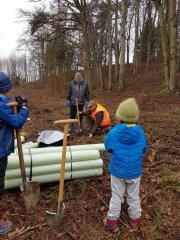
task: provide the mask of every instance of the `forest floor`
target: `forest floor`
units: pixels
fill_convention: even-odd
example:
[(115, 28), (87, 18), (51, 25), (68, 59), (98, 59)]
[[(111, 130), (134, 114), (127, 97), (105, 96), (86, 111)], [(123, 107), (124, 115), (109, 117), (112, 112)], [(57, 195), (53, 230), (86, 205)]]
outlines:
[[(58, 183), (42, 185), (40, 203), (34, 212), (27, 214), (24, 207), (24, 203), (19, 189), (11, 190), (7, 190), (5, 195), (0, 203), (1, 212), (9, 219), (13, 221), (14, 226), (11, 232), (5, 236), (0, 236), (0, 239), (17, 239), (52, 240), (56, 239), (71, 240), (106, 240), (110, 239), (133, 240), (153, 240), (157, 239), (174, 240), (180, 240), (180, 125), (180, 88), (170, 93), (161, 89), (164, 77), (161, 63), (153, 63), (149, 71), (142, 69), (136, 76), (132, 76), (130, 69), (126, 78), (126, 92), (119, 93), (117, 85), (114, 84), (112, 91), (105, 90), (101, 95), (97, 89), (93, 93), (93, 98), (108, 109), (114, 122), (115, 120), (114, 116), (117, 107), (121, 101), (129, 97), (135, 97), (140, 107), (140, 122), (146, 134), (149, 148), (149, 156), (144, 157), (143, 168), (143, 173), (141, 185), (142, 218), (140, 228), (137, 233), (132, 233), (128, 227), (127, 202), (123, 204), (120, 220), (120, 230), (117, 234), (112, 234), (105, 230), (102, 224), (102, 218), (106, 215), (111, 194), (110, 187), (110, 177), (108, 170), (109, 155), (105, 152), (100, 155), (104, 163), (102, 176), (68, 181), (65, 182), (65, 193), (64, 200), (66, 208), (63, 224), (59, 229), (51, 229), (47, 226), (44, 218), (46, 209), (52, 212), (57, 212)], [(36, 141), (39, 133), (44, 130), (51, 129), (58, 129), (53, 126), (53, 120), (69, 118), (69, 111), (65, 106), (65, 99), (59, 99), (48, 94), (48, 89), (44, 89), (38, 84), (33, 83), (15, 88), (14, 94), (23, 94), (28, 96), (31, 121), (25, 125), (24, 130), (27, 134), (26, 141)], [(74, 145), (81, 144), (102, 143), (104, 139), (105, 135), (95, 136), (91, 139), (86, 134), (79, 136), (74, 135), (69, 144)], [(180, 73), (177, 78), (180, 79)]]

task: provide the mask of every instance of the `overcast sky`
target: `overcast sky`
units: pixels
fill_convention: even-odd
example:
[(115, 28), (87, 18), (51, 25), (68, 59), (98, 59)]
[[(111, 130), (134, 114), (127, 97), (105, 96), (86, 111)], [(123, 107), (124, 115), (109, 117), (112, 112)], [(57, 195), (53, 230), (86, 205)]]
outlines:
[(27, 9), (31, 9), (33, 5), (33, 3), (29, 3), (28, 0), (1, 0), (0, 11), (0, 58), (9, 56), (11, 52), (15, 50), (16, 48), (16, 42), (19, 36), (22, 32), (25, 27), (25, 24), (16, 22), (20, 20), (17, 17), (17, 10), (18, 8)]

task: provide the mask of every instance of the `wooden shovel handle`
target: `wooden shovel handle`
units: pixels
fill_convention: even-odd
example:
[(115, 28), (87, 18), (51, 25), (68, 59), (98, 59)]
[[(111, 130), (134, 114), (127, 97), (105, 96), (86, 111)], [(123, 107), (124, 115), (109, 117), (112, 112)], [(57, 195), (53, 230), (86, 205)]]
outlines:
[[(26, 192), (26, 174), (24, 160), (23, 152), (22, 147), (20, 132), (20, 130), (16, 130), (17, 144), (18, 150), (19, 162), (21, 174), (22, 181), (23, 187), (23, 191)], [(13, 108), (14, 113), (17, 113), (16, 106), (18, 106), (20, 105), (16, 102), (11, 102), (6, 104), (10, 107), (14, 107)]]
[(68, 128), (68, 124), (65, 124), (64, 127), (64, 134), (63, 141), (62, 156), (61, 163), (60, 178), (59, 192), (58, 203), (58, 213), (60, 208), (60, 203), (63, 199), (64, 187), (64, 177), (65, 169), (66, 153), (67, 140)]
[(19, 106), (18, 102), (10, 102), (6, 104), (8, 105), (6, 106), (12, 107)]
[(61, 124), (67, 124), (76, 123), (79, 121), (76, 119), (67, 119), (63, 120), (58, 120), (54, 121), (55, 126), (56, 125)]
[(59, 212), (62, 200), (63, 200), (64, 186), (64, 177), (65, 169), (66, 153), (67, 142), (68, 128), (68, 124), (72, 123), (76, 123), (79, 121), (76, 119), (67, 119), (63, 120), (58, 120), (53, 123), (56, 125), (60, 124), (64, 125), (64, 133), (63, 140), (62, 157), (61, 161), (60, 176), (59, 190), (58, 201), (58, 212)]
[(25, 166), (23, 154), (21, 139), (20, 135), (20, 131), (18, 130), (16, 130), (17, 144), (18, 149), (19, 161), (21, 173), (22, 180), (23, 186), (23, 191), (26, 192), (26, 175)]

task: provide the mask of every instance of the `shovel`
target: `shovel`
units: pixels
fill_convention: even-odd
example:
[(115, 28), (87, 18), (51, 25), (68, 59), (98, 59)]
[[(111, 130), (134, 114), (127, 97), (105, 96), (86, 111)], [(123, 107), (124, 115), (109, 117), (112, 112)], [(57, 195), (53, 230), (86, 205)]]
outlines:
[[(36, 181), (29, 181), (27, 182), (26, 178), (26, 174), (24, 160), (23, 152), (22, 147), (21, 139), (20, 134), (20, 130), (16, 130), (17, 143), (18, 149), (19, 161), (21, 174), (22, 182), (22, 186), (20, 187), (24, 198), (26, 210), (28, 214), (32, 208), (36, 206), (39, 200), (40, 194), (40, 190), (39, 183)], [(12, 102), (7, 104), (7, 105), (13, 107), (14, 111), (15, 113), (16, 111), (15, 106), (19, 106), (17, 102)]]
[(64, 126), (64, 136), (63, 140), (62, 157), (61, 161), (60, 178), (59, 188), (58, 201), (58, 209), (57, 213), (53, 213), (48, 211), (46, 211), (46, 216), (45, 216), (47, 224), (51, 227), (59, 227), (63, 221), (64, 215), (64, 211), (65, 207), (63, 201), (64, 183), (65, 162), (66, 158), (66, 152), (67, 140), (68, 128), (68, 124), (75, 123), (79, 122), (78, 121), (77, 119), (68, 119), (66, 120), (58, 120), (53, 123), (56, 125), (63, 124)]
[(77, 129), (76, 133), (82, 133), (82, 130), (80, 126), (80, 117), (78, 103), (78, 98), (75, 98), (76, 106), (77, 112), (77, 116), (79, 129)]

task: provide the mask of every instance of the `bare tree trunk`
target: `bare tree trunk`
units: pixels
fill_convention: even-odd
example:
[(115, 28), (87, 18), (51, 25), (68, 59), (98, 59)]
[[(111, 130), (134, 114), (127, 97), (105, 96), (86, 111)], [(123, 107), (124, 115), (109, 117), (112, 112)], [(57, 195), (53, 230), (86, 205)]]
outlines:
[(147, 14), (148, 16), (150, 11), (151, 13), (151, 5), (149, 4), (150, 2), (147, 3), (143, 5), (145, 5), (143, 9), (143, 16), (141, 18), (142, 25), (139, 39), (140, 44), (139, 42), (138, 57), (138, 69), (142, 68), (141, 67), (142, 62), (144, 62), (144, 58), (145, 58), (143, 50), (143, 48), (147, 46), (148, 45), (144, 45), (144, 39), (146, 28)]
[(135, 38), (134, 53), (134, 61), (133, 70), (133, 74), (136, 74), (137, 73), (138, 65), (138, 51), (137, 53), (138, 45), (138, 40), (139, 24), (139, 10), (140, 0), (137, 0), (135, 4)]
[(177, 38), (177, 71), (179, 71), (180, 69), (180, 26), (179, 28), (180, 24), (180, 0), (178, 0), (178, 5), (177, 10), (178, 8), (177, 13), (177, 35), (178, 33)]
[(124, 75), (125, 59), (125, 47), (126, 43), (125, 45), (126, 37), (125, 32), (126, 26), (127, 10), (127, 0), (123, 0), (122, 3), (122, 12), (121, 29), (121, 44), (120, 61), (120, 68), (119, 81), (119, 85), (120, 91), (123, 91), (124, 89)]
[(45, 50), (44, 45), (44, 41), (42, 41), (41, 44), (41, 66), (40, 64), (41, 72), (40, 70), (41, 74), (40, 77), (40, 81), (43, 82), (44, 80), (44, 58)]
[(109, 85), (108, 89), (111, 90), (112, 90), (112, 22), (111, 7), (111, 0), (108, 0), (109, 13), (108, 22), (108, 38), (109, 46), (108, 44), (109, 58), (108, 62), (109, 68)]
[(104, 89), (104, 83), (102, 73), (102, 68), (101, 64), (98, 64), (98, 73), (100, 84), (100, 92), (101, 94)]
[(176, 1), (169, 1), (169, 15), (170, 37), (170, 74), (169, 89), (172, 90), (176, 88), (176, 49), (176, 40), (177, 36), (176, 23)]
[(114, 24), (115, 30), (115, 82), (118, 82), (119, 76), (119, 50), (118, 35), (118, 10), (119, 2), (120, 1), (116, 0), (116, 4), (115, 7), (116, 5), (115, 14), (115, 26)]
[(131, 30), (132, 21), (134, 16), (134, 14), (131, 15), (129, 26), (128, 29), (127, 40), (126, 44), (127, 48), (127, 64), (129, 64), (129, 59), (130, 55), (129, 57), (130, 53), (130, 44)]
[(102, 55), (103, 55), (102, 51), (103, 51), (101, 46), (98, 45), (98, 42), (97, 37), (98, 39), (97, 33), (93, 30), (95, 29), (92, 29), (93, 35), (93, 41), (94, 45), (92, 49), (93, 49), (93, 58), (95, 63), (97, 75), (97, 79), (98, 83), (100, 86), (100, 94), (104, 89), (104, 83), (102, 75)]
[(178, 37), (177, 40), (177, 71), (179, 71), (180, 69), (180, 37)]
[(92, 91), (92, 81), (91, 64), (91, 58), (90, 47), (88, 34), (87, 29), (87, 24), (88, 23), (84, 22), (82, 28), (83, 35), (84, 39), (84, 44), (85, 56), (85, 60), (84, 65), (85, 63), (85, 69), (87, 76), (87, 80), (89, 87), (89, 88), (92, 93), (91, 89)]
[(147, 58), (146, 69), (148, 70), (149, 69), (149, 65), (151, 50), (152, 36), (154, 29), (155, 23), (157, 14), (157, 10), (156, 9), (154, 16), (153, 24), (152, 25), (151, 29), (149, 29), (149, 32), (147, 42)]
[(156, 5), (158, 10), (160, 22), (161, 39), (162, 43), (163, 57), (164, 61), (164, 65), (165, 81), (165, 87), (167, 87), (168, 89), (170, 73), (169, 62), (169, 47), (168, 38), (166, 30), (166, 26), (164, 18), (163, 10), (161, 1), (156, 1)]
[(28, 83), (28, 79), (27, 66), (27, 57), (26, 52), (25, 50), (24, 59), (24, 64), (25, 78), (25, 82)]

